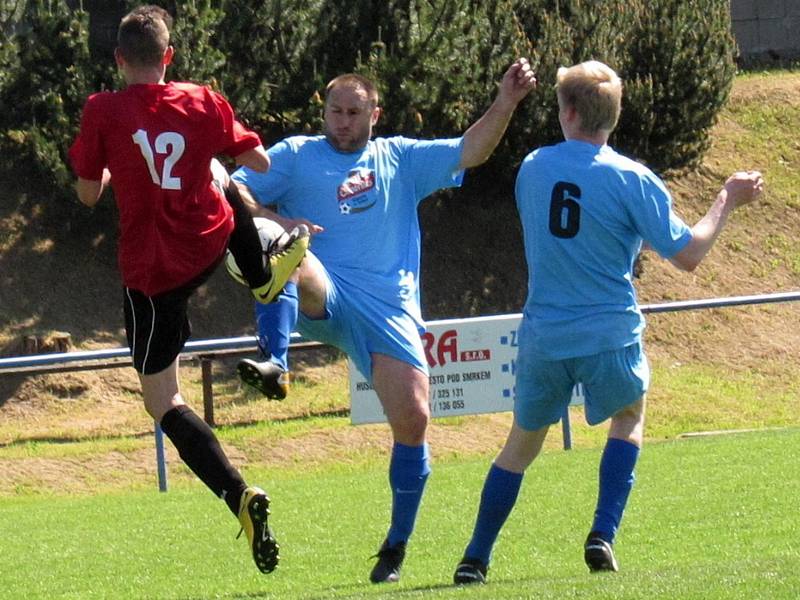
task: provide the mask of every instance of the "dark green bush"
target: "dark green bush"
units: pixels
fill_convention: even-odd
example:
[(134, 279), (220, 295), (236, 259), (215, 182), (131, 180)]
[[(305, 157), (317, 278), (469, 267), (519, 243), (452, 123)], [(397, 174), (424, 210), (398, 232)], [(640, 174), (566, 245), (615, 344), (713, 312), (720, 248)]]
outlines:
[(460, 135), (487, 109), (495, 94), (497, 81), (515, 56), (528, 54), (529, 46), (516, 21), (510, 2), (500, 0), (487, 2), (440, 2), (435, 6), (425, 3), (414, 4), (415, 10), (405, 19), (395, 19), (397, 24), (391, 35), (385, 34), (374, 43), (368, 55), (359, 59), (357, 68), (381, 83), (384, 111), (381, 131), (426, 137)]
[(16, 66), (15, 58), (17, 51), (15, 34), (16, 23), (18, 23), (21, 12), (21, 6), (16, 0), (0, 0), (0, 90), (4, 85), (8, 78)]
[[(688, 166), (702, 157), (715, 116), (727, 98), (735, 67), (727, 1), (631, 0), (443, 0), (419, 3), (408, 0), (288, 0), (268, 4), (241, 0), (200, 0), (192, 2), (160, 2), (177, 15), (173, 39), (178, 53), (169, 76), (209, 83), (227, 95), (246, 122), (260, 130), (268, 144), (290, 133), (319, 130), (321, 114), (320, 90), (331, 77), (349, 70), (372, 75), (380, 84), (385, 114), (378, 131), (424, 136), (461, 134), (489, 105), (502, 72), (517, 54), (530, 54), (540, 81), (539, 88), (521, 108), (491, 166), (492, 177), (508, 181), (528, 148), (560, 139), (553, 86), (556, 68), (591, 58), (602, 60), (619, 70), (626, 84), (623, 117), (612, 141), (622, 149), (660, 169)], [(10, 15), (7, 1), (0, 6), (0, 30), (3, 36), (0, 83), (0, 141), (6, 157), (31, 162), (61, 186), (68, 173), (63, 164), (66, 149), (76, 130), (81, 105), (89, 92), (114, 85), (113, 66), (91, 60), (86, 15), (55, 0), (29, 0), (20, 15)]]
[(531, 45), (530, 57), (538, 79), (538, 87), (520, 107), (510, 125), (508, 134), (503, 144), (484, 171), (489, 171), (492, 180), (496, 180), (499, 174), (502, 181), (511, 180), (520, 161), (529, 150), (541, 145), (555, 143), (562, 138), (558, 117), (558, 110), (554, 84), (558, 68), (591, 59), (602, 60), (617, 70), (621, 63), (619, 56), (624, 50), (625, 33), (631, 20), (630, 13), (626, 9), (630, 3), (623, 0), (517, 0), (512, 7), (518, 23)]
[(80, 110), (88, 94), (96, 90), (104, 70), (95, 65), (90, 56), (88, 44), (88, 16), (85, 12), (68, 10), (63, 2), (40, 0), (28, 0), (15, 27), (13, 53), (2, 53), (4, 76), (0, 81), (0, 153), (6, 168), (22, 168), (52, 183), (55, 190), (67, 190), (72, 179), (66, 164), (66, 152), (77, 129)]
[(611, 143), (624, 152), (659, 170), (691, 166), (700, 159), (708, 144), (708, 136), (717, 114), (727, 99), (735, 71), (735, 44), (730, 31), (730, 8), (727, 0), (701, 0), (690, 2), (679, 0), (525, 0), (517, 3), (516, 12), (534, 46), (533, 59), (541, 85), (521, 112), (522, 117), (511, 124), (514, 135), (527, 138), (531, 147), (560, 140), (554, 85), (556, 68), (591, 59), (602, 60), (617, 70), (624, 82), (623, 114)]
[(627, 152), (659, 170), (672, 169), (695, 165), (701, 158), (709, 143), (709, 134), (719, 112), (727, 100), (735, 73), (735, 42), (731, 33), (730, 4), (727, 0), (707, 0), (688, 2), (677, 0), (655, 0), (641, 3), (625, 43), (621, 71), (626, 83), (623, 114), (615, 138), (616, 143)]

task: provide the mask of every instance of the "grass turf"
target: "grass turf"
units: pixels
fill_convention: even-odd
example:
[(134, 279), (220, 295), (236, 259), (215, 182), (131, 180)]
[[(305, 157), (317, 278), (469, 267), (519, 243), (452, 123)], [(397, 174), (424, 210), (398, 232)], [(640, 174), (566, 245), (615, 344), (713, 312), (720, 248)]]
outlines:
[(518, 503), (497, 543), (486, 587), (461, 589), (450, 586), (453, 569), (471, 532), (483, 478), (491, 458), (439, 461), (435, 464), (399, 585), (372, 586), (367, 580), (373, 554), (385, 533), (390, 503), (384, 463), (348, 466), (315, 473), (247, 471), (247, 478), (266, 486), (273, 498), (273, 524), (282, 547), (282, 561), (275, 574), (261, 576), (251, 562), (244, 541), (234, 539), (238, 526), (224, 506), (199, 484), (180, 484), (166, 494), (147, 492), (5, 498), (0, 509), (4, 563), (0, 573), (0, 598), (359, 598), (363, 597), (488, 598), (577, 598), (595, 596), (621, 598), (795, 598), (800, 585), (796, 500), (800, 485), (794, 457), (800, 452), (800, 429), (787, 430), (706, 437), (652, 444), (645, 448), (638, 467), (638, 478), (616, 546), (621, 573), (590, 575), (582, 562), (582, 545), (593, 511), (599, 450), (547, 451), (528, 471)]

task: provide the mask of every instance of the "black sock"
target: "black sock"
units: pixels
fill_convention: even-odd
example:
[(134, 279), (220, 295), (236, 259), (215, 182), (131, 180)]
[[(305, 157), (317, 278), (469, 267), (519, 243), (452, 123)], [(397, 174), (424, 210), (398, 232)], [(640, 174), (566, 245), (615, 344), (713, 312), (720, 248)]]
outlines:
[(161, 425), (162, 430), (176, 447), (181, 458), (192, 471), (219, 497), (223, 498), (234, 515), (238, 516), (240, 496), (247, 486), (240, 474), (230, 463), (211, 428), (195, 413), (187, 405), (182, 405), (168, 411), (162, 418)]
[(229, 239), (228, 246), (244, 278), (248, 283), (249, 287), (256, 288), (266, 284), (271, 274), (268, 262), (263, 261), (263, 251), (259, 235), (251, 214), (245, 205), (242, 199), (236, 184), (232, 180), (225, 190), (225, 196), (234, 213), (234, 229)]

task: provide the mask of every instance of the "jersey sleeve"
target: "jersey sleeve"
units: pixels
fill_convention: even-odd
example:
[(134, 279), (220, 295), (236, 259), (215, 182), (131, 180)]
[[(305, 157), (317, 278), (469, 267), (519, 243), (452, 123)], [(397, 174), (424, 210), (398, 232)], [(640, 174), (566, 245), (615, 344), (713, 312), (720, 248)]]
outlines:
[(267, 152), (270, 158), (271, 165), (269, 170), (265, 173), (257, 172), (247, 167), (241, 167), (231, 175), (234, 180), (247, 186), (258, 201), (264, 205), (278, 204), (289, 188), (292, 176), (295, 153), (289, 140), (283, 140), (269, 148)]
[(641, 193), (637, 207), (631, 207), (629, 212), (640, 236), (664, 258), (670, 258), (684, 248), (692, 239), (691, 229), (685, 223), (672, 209), (672, 197), (663, 182), (653, 173), (648, 172), (639, 175), (638, 189)]
[(233, 109), (229, 102), (221, 95), (215, 92), (210, 92), (222, 122), (223, 136), (222, 136), (220, 152), (229, 156), (235, 157), (247, 151), (255, 148), (261, 145), (261, 141), (258, 134), (248, 129), (236, 119)]
[(103, 169), (107, 166), (107, 159), (104, 145), (102, 141), (100, 123), (100, 116), (96, 100), (90, 97), (84, 105), (79, 132), (68, 152), (70, 163), (75, 174), (82, 179), (97, 181), (102, 178)]
[(412, 174), (417, 203), (427, 196), (440, 189), (461, 186), (465, 170), (458, 168), (460, 162), (463, 138), (455, 138), (432, 140), (412, 140), (405, 138), (401, 138), (405, 146), (405, 158)]

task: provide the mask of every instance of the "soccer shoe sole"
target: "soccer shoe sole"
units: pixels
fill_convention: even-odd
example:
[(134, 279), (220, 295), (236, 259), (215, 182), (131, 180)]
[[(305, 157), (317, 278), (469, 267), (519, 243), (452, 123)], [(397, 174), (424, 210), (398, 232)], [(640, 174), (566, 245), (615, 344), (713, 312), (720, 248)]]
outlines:
[(263, 490), (253, 487), (248, 487), (243, 494), (240, 508), (239, 519), (242, 528), (250, 544), (253, 560), (260, 571), (265, 574), (271, 573), (277, 567), (279, 560), (279, 546), (268, 524), (269, 510), (269, 499)]
[(288, 373), (283, 373), (277, 378), (273, 378), (268, 375), (263, 373), (256, 361), (249, 359), (242, 359), (237, 366), (237, 372), (242, 382), (255, 389), (269, 399), (277, 400), (281, 400), (285, 399), (288, 393), (288, 384), (280, 381), (281, 376), (288, 378)]

